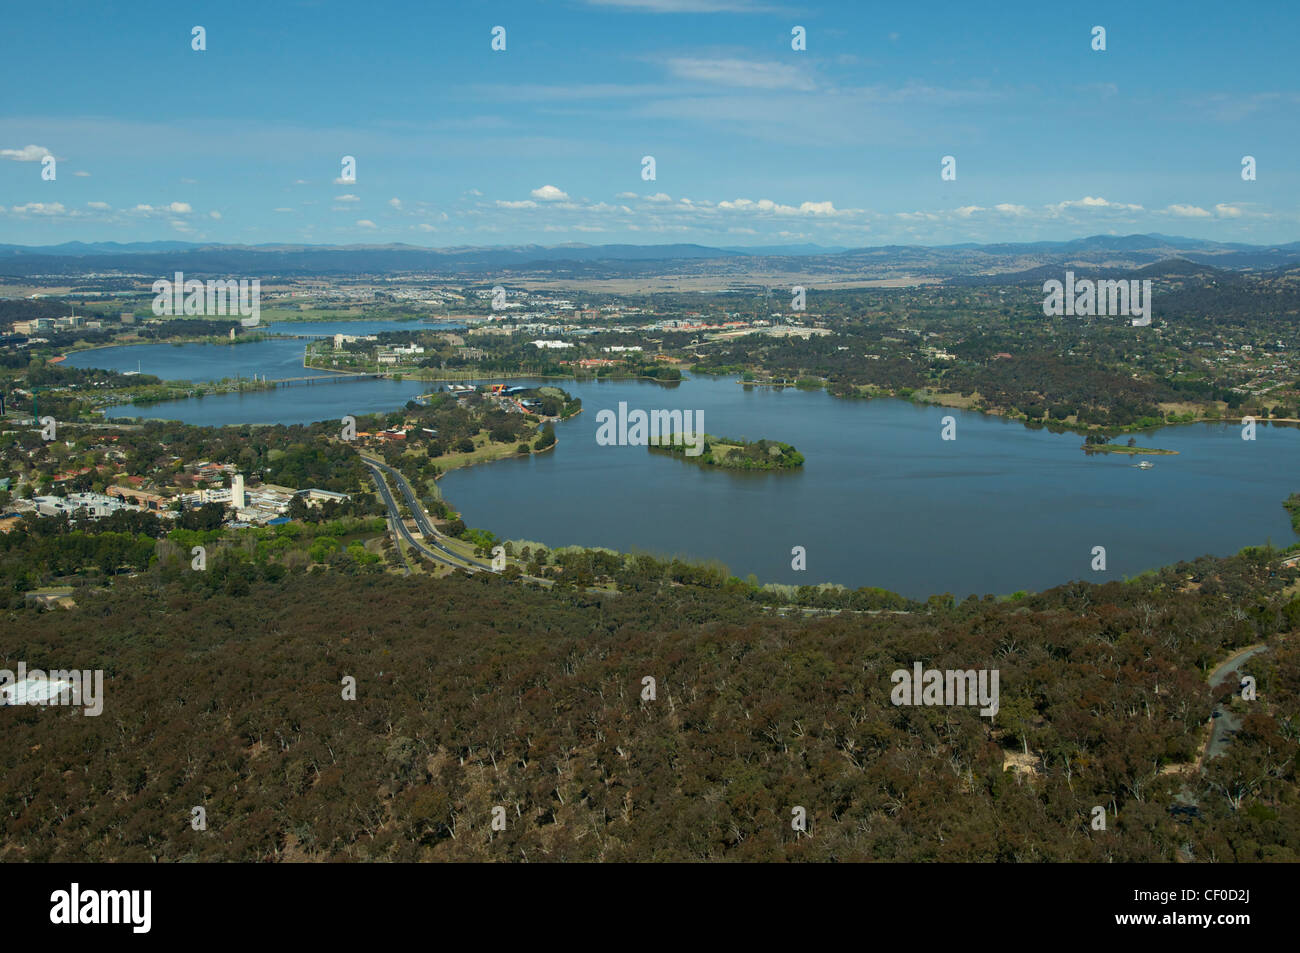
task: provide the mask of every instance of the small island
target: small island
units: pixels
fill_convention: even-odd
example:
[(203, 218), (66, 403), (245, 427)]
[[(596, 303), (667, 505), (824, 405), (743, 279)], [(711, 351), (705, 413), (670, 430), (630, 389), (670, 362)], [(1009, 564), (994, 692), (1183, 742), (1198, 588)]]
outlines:
[(1177, 455), (1179, 451), (1166, 449), (1148, 448), (1133, 446), (1103, 444), (1097, 443), (1090, 444), (1086, 443), (1081, 447), (1087, 454), (1098, 453), (1114, 453), (1136, 455)]
[(741, 470), (791, 470), (802, 466), (805, 458), (792, 446), (782, 442), (766, 440), (750, 441), (705, 434), (703, 438), (703, 452), (696, 456), (689, 456), (686, 451), (696, 445), (695, 439), (684, 441), (681, 435), (674, 434), (663, 438), (651, 438), (647, 447), (653, 452), (666, 453), (684, 460), (705, 466)]

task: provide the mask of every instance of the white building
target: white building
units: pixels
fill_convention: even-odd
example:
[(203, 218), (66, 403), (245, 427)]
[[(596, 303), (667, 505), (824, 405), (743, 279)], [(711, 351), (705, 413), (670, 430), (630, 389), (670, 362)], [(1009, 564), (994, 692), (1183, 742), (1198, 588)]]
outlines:
[(242, 474), (235, 474), (232, 479), (231, 496), (231, 503), (234, 509), (243, 511), (246, 507), (246, 501), (244, 483), (244, 479)]
[(226, 505), (230, 504), (232, 500), (232, 490), (222, 487), (214, 487), (200, 490), (191, 496), (200, 505), (215, 503)]
[(38, 496), (33, 498), (37, 513), (44, 516), (72, 515), (80, 512), (95, 519), (107, 516), (116, 511), (129, 508), (121, 501), (98, 493), (71, 493), (67, 497), (49, 496)]
[(84, 492), (68, 494), (67, 499), (79, 508), (94, 518), (99, 518), (125, 508), (122, 502), (102, 494)]
[(317, 488), (311, 488), (304, 490), (300, 490), (297, 495), (304, 498), (309, 506), (318, 506), (325, 502), (334, 502), (339, 503), (349, 501), (351, 495)]
[(54, 516), (73, 513), (76, 507), (63, 498), (52, 496), (37, 496), (32, 498), (38, 514), (44, 516)]

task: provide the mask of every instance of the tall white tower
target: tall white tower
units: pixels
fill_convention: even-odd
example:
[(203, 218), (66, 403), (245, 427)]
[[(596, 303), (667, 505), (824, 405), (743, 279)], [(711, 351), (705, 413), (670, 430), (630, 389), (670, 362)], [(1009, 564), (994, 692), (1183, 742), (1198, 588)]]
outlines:
[(246, 507), (246, 502), (244, 486), (244, 477), (240, 474), (235, 474), (232, 479), (232, 490), (231, 499), (232, 507), (237, 510), (244, 510)]

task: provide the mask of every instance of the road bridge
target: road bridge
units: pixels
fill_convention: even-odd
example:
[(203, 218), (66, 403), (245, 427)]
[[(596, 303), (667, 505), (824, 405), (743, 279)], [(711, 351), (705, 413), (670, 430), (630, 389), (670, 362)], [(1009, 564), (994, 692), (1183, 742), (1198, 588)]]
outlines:
[(384, 373), (332, 373), (324, 375), (286, 378), (260, 381), (265, 384), (279, 386), (309, 385), (319, 383), (338, 383), (343, 381), (383, 379), (389, 376)]

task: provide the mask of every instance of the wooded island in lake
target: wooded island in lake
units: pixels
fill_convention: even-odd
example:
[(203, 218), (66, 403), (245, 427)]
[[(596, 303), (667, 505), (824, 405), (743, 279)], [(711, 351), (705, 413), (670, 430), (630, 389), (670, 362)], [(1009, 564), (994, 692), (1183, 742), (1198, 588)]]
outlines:
[(674, 434), (663, 438), (651, 438), (648, 446), (650, 450), (666, 453), (706, 466), (745, 470), (786, 470), (802, 467), (804, 456), (789, 444), (764, 439), (754, 442), (705, 434), (702, 454), (694, 456), (686, 453), (695, 443), (684, 440), (682, 436)]

